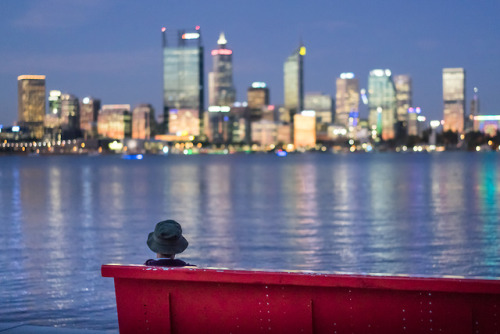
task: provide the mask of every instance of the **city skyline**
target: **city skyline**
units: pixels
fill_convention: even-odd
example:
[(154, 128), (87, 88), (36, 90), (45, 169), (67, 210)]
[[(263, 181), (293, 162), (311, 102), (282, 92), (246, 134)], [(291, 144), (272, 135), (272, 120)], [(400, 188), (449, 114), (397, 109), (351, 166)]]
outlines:
[[(474, 87), (478, 87), (482, 114), (497, 114), (498, 99), (495, 80), (500, 74), (500, 40), (495, 17), (500, 11), (500, 5), (492, 0), (478, 6), (456, 3), (438, 3), (401, 4), (395, 0), (373, 5), (370, 1), (337, 4), (325, 1), (308, 2), (292, 1), (285, 7), (260, 1), (244, 5), (224, 1), (213, 5), (195, 1), (182, 4), (154, 1), (147, 7), (135, 2), (61, 1), (42, 1), (4, 2), (0, 4), (3, 31), (0, 56), (2, 63), (0, 81), (0, 124), (9, 125), (17, 120), (16, 81), (18, 75), (29, 74), (46, 75), (46, 91), (57, 90), (80, 97), (91, 96), (107, 104), (132, 104), (151, 103), (157, 111), (162, 110), (162, 65), (161, 26), (173, 30), (201, 25), (203, 31), (202, 40), (205, 51), (205, 82), (212, 62), (209, 50), (215, 49), (220, 32), (224, 31), (233, 52), (233, 73), (238, 102), (246, 100), (246, 91), (253, 81), (267, 82), (272, 104), (283, 104), (283, 87), (282, 64), (302, 40), (307, 49), (304, 64), (304, 92), (322, 92), (335, 97), (335, 80), (343, 72), (354, 72), (361, 88), (367, 88), (369, 70), (387, 67), (394, 74), (410, 74), (413, 85), (413, 105), (422, 108), (422, 113), (432, 119), (443, 119), (443, 108), (441, 75), (443, 68), (463, 67), (467, 72), (466, 103), (468, 113)], [(361, 110), (361, 117), (368, 117), (366, 108)]]

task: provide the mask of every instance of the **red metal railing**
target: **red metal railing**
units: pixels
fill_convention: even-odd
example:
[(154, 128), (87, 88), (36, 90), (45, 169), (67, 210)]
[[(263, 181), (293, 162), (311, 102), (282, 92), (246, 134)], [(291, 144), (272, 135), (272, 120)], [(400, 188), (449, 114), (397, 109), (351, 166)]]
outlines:
[(318, 274), (314, 273), (247, 271), (192, 268), (173, 268), (121, 265), (102, 265), (103, 277), (114, 277), (120, 333), (353, 333), (500, 333), (500, 281), (456, 278), (428, 278)]

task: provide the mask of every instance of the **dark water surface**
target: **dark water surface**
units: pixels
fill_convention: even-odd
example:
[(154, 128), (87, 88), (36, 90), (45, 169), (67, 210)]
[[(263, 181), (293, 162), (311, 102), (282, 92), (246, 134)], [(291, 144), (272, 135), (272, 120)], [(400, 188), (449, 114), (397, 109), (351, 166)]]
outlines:
[(500, 241), (499, 219), (500, 187), (500, 155), (493, 153), (457, 153), (434, 154), (360, 154), (332, 155), (310, 154), (292, 155), (282, 158), (272, 155), (182, 156), (147, 156), (141, 161), (124, 160), (117, 156), (0, 157), (0, 322), (29, 322), (40, 325), (52, 325), (98, 329), (117, 329), (113, 281), (99, 276), (102, 263), (142, 263), (153, 255), (146, 246), (146, 237), (158, 221), (169, 218), (179, 220), (191, 245), (180, 258), (200, 266), (245, 268), (311, 270), (337, 272), (407, 274), (422, 276), (457, 275), (472, 277), (500, 277)]

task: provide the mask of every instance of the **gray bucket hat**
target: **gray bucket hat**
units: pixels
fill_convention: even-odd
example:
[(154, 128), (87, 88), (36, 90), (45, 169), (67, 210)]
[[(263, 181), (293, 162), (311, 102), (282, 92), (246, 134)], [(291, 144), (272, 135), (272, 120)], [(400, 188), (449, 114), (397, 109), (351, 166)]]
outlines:
[(156, 253), (165, 254), (175, 254), (182, 253), (188, 246), (188, 242), (182, 235), (182, 229), (179, 223), (173, 220), (166, 220), (158, 223), (157, 224), (154, 231), (150, 233), (148, 237), (147, 244), (152, 251)]

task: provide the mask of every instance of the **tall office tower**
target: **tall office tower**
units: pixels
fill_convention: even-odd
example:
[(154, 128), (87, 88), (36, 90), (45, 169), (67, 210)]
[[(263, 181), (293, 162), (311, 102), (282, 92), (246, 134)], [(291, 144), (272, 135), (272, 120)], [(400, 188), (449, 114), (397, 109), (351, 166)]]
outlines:
[(30, 138), (41, 139), (44, 133), (44, 129), (43, 125), (44, 121), (46, 107), (45, 96), (45, 75), (22, 75), (18, 77), (18, 125), (28, 128)]
[(103, 105), (99, 112), (98, 119), (98, 135), (105, 138), (118, 139), (122, 139), (130, 137), (131, 133), (131, 124), (130, 105), (126, 104), (120, 105)]
[(269, 90), (265, 82), (253, 82), (251, 86), (247, 90), (247, 98), (248, 108), (250, 111), (250, 119), (253, 121), (260, 120), (262, 117), (263, 109), (270, 104), (270, 99)]
[(473, 98), (471, 101), (470, 106), (470, 111), (469, 115), (471, 116), (471, 119), (473, 119), (473, 117), (479, 115), (480, 111), (479, 95), (477, 86), (476, 88), (475, 86), (473, 90), (474, 91)]
[(60, 122), (62, 130), (69, 130), (71, 131), (79, 129), (80, 121), (80, 117), (79, 102), (78, 98), (73, 95), (69, 94), (61, 94), (61, 113)]
[(148, 139), (152, 138), (154, 134), (155, 122), (154, 108), (149, 104), (140, 104), (134, 108), (132, 112), (132, 138), (137, 139)]
[[(163, 99), (164, 103), (163, 118), (164, 123), (163, 128), (163, 132), (183, 132), (192, 135), (203, 135), (204, 88), (203, 47), (201, 43), (201, 33), (198, 25), (194, 31), (187, 32), (183, 30), (179, 30), (176, 35), (167, 39), (167, 30), (162, 27), (163, 47), (163, 68), (164, 84)], [(170, 128), (170, 121), (176, 121), (177, 125), (190, 124), (189, 128), (183, 128), (174, 130)], [(168, 39), (177, 39), (177, 45), (169, 45)]]
[(209, 72), (209, 101), (210, 105), (207, 120), (209, 125), (206, 129), (206, 133), (211, 138), (212, 142), (219, 144), (228, 141), (227, 138), (229, 119), (228, 115), (223, 113), (221, 110), (229, 110), (235, 101), (235, 89), (233, 84), (232, 63), (232, 51), (226, 47), (227, 43), (224, 33), (221, 33), (217, 42), (219, 48), (211, 51), (213, 59), (213, 72)]
[(356, 79), (353, 73), (342, 73), (339, 78), (336, 79), (336, 93), (335, 124), (349, 128), (349, 116), (354, 114), (358, 120), (359, 118), (359, 112), (360, 92), (358, 79)]
[(101, 107), (101, 102), (99, 99), (95, 99), (91, 97), (86, 97), (82, 99), (80, 107), (80, 127), (84, 134), (85, 138), (92, 138), (96, 137), (97, 133), (97, 126), (98, 114)]
[(227, 41), (223, 32), (222, 31), (217, 42), (219, 48), (211, 51), (211, 54), (213, 58), (213, 82), (213, 101), (210, 102), (210, 105), (223, 106), (230, 106), (235, 102), (236, 92), (233, 83), (232, 51), (226, 47)]
[(394, 82), (396, 90), (397, 119), (398, 122), (403, 122), (404, 125), (407, 126), (408, 118), (408, 111), (412, 104), (412, 83), (410, 75), (394, 75)]
[(473, 98), (471, 101), (470, 106), (470, 110), (468, 119), (467, 124), (468, 124), (467, 129), (470, 130), (474, 130), (474, 117), (479, 115), (480, 110), (479, 97), (478, 88), (474, 86), (473, 92), (474, 90)]
[(395, 139), (396, 107), (396, 92), (390, 70), (377, 69), (370, 71), (368, 82), (369, 102), (369, 125), (372, 131), (375, 131), (384, 140)]
[[(301, 45), (286, 60), (284, 64), (284, 106), (288, 112), (288, 119), (284, 120), (293, 123), (294, 121), (294, 115), (301, 112), (304, 108), (304, 100), (303, 65), (303, 59), (306, 53), (306, 47)], [(291, 138), (293, 143), (293, 129), (292, 131)]]
[(311, 93), (306, 93), (304, 101), (304, 109), (311, 110), (315, 112), (316, 120), (317, 132), (322, 132), (327, 130), (328, 124), (331, 124), (333, 121), (333, 101), (330, 95), (317, 92), (316, 93), (310, 92)]
[(463, 68), (444, 68), (442, 73), (443, 83), (444, 118), (443, 131), (450, 131), (459, 133), (463, 133), (464, 129), (465, 109), (465, 72)]
[(61, 114), (61, 91), (57, 90), (51, 90), (49, 93), (49, 112), (48, 114), (54, 115), (58, 118), (60, 118)]

